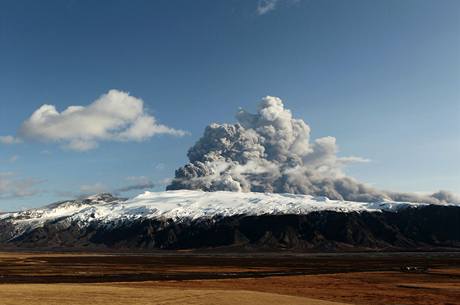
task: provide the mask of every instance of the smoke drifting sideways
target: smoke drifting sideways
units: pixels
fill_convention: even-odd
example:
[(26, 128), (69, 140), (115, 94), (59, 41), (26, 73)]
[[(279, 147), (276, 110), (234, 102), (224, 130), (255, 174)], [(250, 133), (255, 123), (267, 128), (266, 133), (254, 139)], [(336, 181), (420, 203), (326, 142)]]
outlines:
[(317, 196), (325, 196), (331, 199), (367, 202), (388, 200), (414, 202), (423, 202), (435, 204), (444, 203), (459, 203), (460, 199), (448, 192), (441, 191), (431, 195), (420, 195), (379, 190), (359, 182), (344, 174), (343, 165), (354, 162), (364, 162), (368, 160), (357, 157), (338, 157), (338, 148), (335, 137), (323, 137), (310, 141), (310, 128), (303, 120), (293, 118), (291, 111), (284, 108), (282, 100), (276, 97), (267, 96), (259, 103), (257, 114), (252, 114), (240, 109), (236, 116), (238, 122), (234, 124), (212, 124), (206, 127), (204, 134), (188, 152), (189, 163), (175, 171), (175, 177), (166, 190), (188, 189), (210, 191), (259, 192), (305, 194)]

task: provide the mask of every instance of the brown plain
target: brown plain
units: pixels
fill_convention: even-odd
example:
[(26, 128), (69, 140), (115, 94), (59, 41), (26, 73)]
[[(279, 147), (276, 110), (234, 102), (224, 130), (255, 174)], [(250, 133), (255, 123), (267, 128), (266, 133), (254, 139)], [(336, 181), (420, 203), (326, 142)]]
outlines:
[[(0, 253), (0, 304), (11, 305), (22, 304), (73, 304), (77, 305), (122, 304), (236, 304), (240, 305), (249, 304), (315, 304), (322, 305), (355, 304), (460, 304), (460, 253), (350, 254), (242, 254), (153, 253), (145, 254), (60, 253), (10, 253)], [(427, 272), (401, 272), (400, 267), (409, 265), (429, 267)]]

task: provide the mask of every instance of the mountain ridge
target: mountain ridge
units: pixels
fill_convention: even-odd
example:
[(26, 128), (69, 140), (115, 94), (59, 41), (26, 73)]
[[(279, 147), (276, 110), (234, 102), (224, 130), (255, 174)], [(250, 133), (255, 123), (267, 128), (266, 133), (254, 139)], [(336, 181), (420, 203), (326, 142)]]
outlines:
[(186, 191), (147, 192), (131, 199), (117, 198), (107, 194), (98, 195), (78, 200), (63, 201), (40, 208), (0, 215), (0, 247), (30, 248), (139, 249), (151, 250), (156, 249), (196, 249), (224, 247), (238, 249), (316, 251), (371, 250), (369, 251), (425, 249), (438, 248), (460, 249), (460, 207), (452, 204), (432, 205), (423, 203), (391, 202), (386, 201), (367, 203), (331, 200), (326, 198), (304, 195), (280, 194)]

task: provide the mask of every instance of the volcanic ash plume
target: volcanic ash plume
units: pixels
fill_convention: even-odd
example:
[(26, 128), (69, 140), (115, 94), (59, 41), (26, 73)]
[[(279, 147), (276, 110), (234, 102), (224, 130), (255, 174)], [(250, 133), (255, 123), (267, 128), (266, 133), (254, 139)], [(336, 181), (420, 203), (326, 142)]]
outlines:
[(267, 96), (261, 102), (255, 115), (240, 109), (236, 116), (238, 124), (212, 124), (206, 127), (204, 134), (188, 152), (189, 163), (175, 171), (175, 177), (166, 190), (187, 189), (199, 189), (207, 191), (218, 191), (292, 193), (326, 196), (332, 199), (359, 201), (393, 200), (416, 201), (439, 203), (454, 199), (450, 193), (441, 192), (428, 196), (385, 192), (374, 189), (346, 176), (342, 170), (344, 164), (352, 162), (362, 162), (367, 160), (357, 157), (337, 157), (338, 148), (334, 137), (325, 137), (310, 141), (310, 128), (303, 120), (293, 118), (290, 110), (285, 109), (280, 98)]

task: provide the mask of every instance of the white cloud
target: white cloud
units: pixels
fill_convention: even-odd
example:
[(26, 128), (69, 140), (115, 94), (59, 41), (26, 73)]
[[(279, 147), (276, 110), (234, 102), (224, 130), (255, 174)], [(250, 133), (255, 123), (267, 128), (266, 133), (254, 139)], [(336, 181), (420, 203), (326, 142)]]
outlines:
[(258, 15), (264, 15), (276, 9), (281, 3), (285, 6), (291, 7), (299, 3), (300, 3), (301, 0), (258, 0), (256, 11)]
[(42, 182), (42, 181), (32, 178), (23, 178), (17, 177), (16, 173), (8, 172), (0, 172), (0, 199), (4, 199), (25, 197), (32, 196), (40, 192), (40, 191), (36, 189), (36, 186)]
[(65, 192), (58, 192), (62, 195), (73, 196), (73, 197), (82, 198), (92, 195), (103, 193), (112, 193), (116, 195), (126, 192), (139, 190), (152, 189), (156, 184), (149, 178), (145, 176), (130, 176), (125, 178), (125, 183), (117, 188), (109, 187), (105, 183), (97, 182), (92, 184), (80, 185), (79, 193)]
[(18, 155), (14, 155), (12, 156), (7, 160), (11, 163), (12, 163), (16, 162), (19, 158), (19, 157)]
[(3, 144), (9, 145), (21, 143), (22, 141), (20, 139), (10, 135), (5, 135), (7, 136), (0, 136), (0, 143)]
[(256, 10), (259, 15), (263, 15), (275, 9), (277, 4), (279, 0), (259, 0), (258, 3), (257, 8)]
[(100, 183), (93, 183), (95, 184), (84, 185), (80, 186), (80, 193), (84, 195), (91, 195), (101, 193), (108, 192), (108, 189), (104, 184)]
[(155, 183), (149, 178), (145, 176), (131, 176), (126, 178), (127, 184), (118, 188), (113, 191), (116, 194), (131, 191), (140, 190), (151, 189), (155, 187)]
[(368, 163), (372, 161), (370, 159), (356, 156), (349, 156), (347, 157), (341, 157), (337, 158), (337, 161), (342, 164), (357, 163)]
[(89, 140), (75, 139), (77, 140), (72, 140), (63, 147), (65, 148), (77, 151), (87, 151), (96, 148), (98, 145), (99, 144), (95, 141)]
[(143, 141), (157, 134), (167, 134), (177, 136), (182, 136), (188, 133), (158, 123), (154, 117), (146, 112), (143, 100), (129, 95), (128, 93), (117, 90), (111, 90), (87, 106), (71, 106), (59, 113), (54, 105), (43, 105), (39, 108), (22, 124), (21, 133), (23, 137), (42, 141), (61, 142), (65, 148), (78, 151), (85, 151), (97, 148), (99, 141)]

